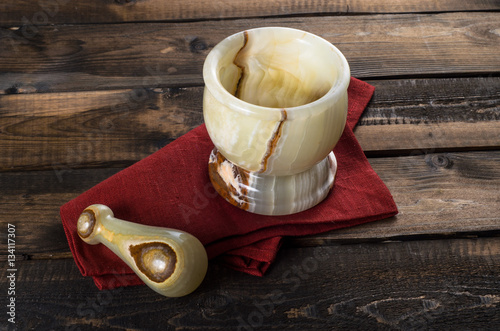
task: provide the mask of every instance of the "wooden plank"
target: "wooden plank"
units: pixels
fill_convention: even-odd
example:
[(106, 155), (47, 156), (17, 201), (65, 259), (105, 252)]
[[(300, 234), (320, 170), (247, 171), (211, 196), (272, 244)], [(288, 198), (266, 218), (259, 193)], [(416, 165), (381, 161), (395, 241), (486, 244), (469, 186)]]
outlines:
[(22, 0), (14, 2), (5, 2), (0, 4), (0, 26), (30, 24), (36, 25), (51, 24), (61, 24), (129, 22), (197, 20), (298, 15), (323, 14), (407, 13), (424, 12), (477, 11), (500, 10), (500, 4), (494, 0), (480, 0), (470, 1), (442, 0), (438, 2), (427, 0), (394, 0), (389, 3), (383, 0), (359, 1), (353, 0), (331, 1), (314, 0), (310, 1), (276, 0), (271, 1), (265, 0), (199, 0), (195, 1), (177, 0), (171, 0), (167, 2), (160, 0), (148, 0), (142, 1), (128, 0), (41, 0), (35, 4), (28, 0)]
[[(16, 326), (20, 329), (74, 329), (91, 330), (155, 329), (160, 325), (166, 330), (205, 330), (209, 329), (240, 330), (316, 330), (437, 329), (444, 330), (480, 329), (489, 330), (500, 324), (498, 310), (500, 298), (500, 238), (484, 238), (476, 240), (455, 240), (421, 241), (381, 244), (335, 245), (312, 248), (282, 249), (274, 265), (262, 279), (227, 269), (216, 262), (211, 262), (206, 279), (198, 289), (189, 296), (178, 298), (165, 298), (143, 286), (98, 291), (91, 280), (81, 276), (72, 259), (27, 261), (17, 262), (16, 287)], [(0, 275), (4, 280), (7, 275), (6, 268), (1, 268)], [(3, 301), (7, 301), (6, 290), (2, 295)]]
[[(301, 239), (293, 244), (298, 245), (316, 244), (325, 240), (338, 241), (345, 243), (415, 238), (426, 236), (446, 237), (452, 234), (485, 235), (499, 230), (500, 219), (498, 194), (500, 186), (500, 151), (488, 152), (446, 153), (369, 159), (372, 166), (386, 184), (393, 195), (400, 212), (396, 217), (359, 226)], [(59, 207), (115, 173), (118, 169), (68, 169), (61, 171), (38, 171), (0, 174), (0, 197), (0, 212), (2, 216), (0, 220), (0, 228), (7, 228), (6, 222), (14, 224), (17, 229), (16, 235), (19, 239), (16, 250), (21, 255), (35, 257), (39, 254), (51, 254), (68, 253), (68, 247), (59, 216)], [(40, 237), (52, 239), (43, 242)], [(5, 257), (6, 252), (0, 252), (0, 256)]]
[(294, 241), (297, 245), (316, 245), (327, 240), (346, 242), (392, 240), (404, 240), (410, 238), (433, 238), (437, 234), (444, 236), (472, 236), (493, 234), (498, 235), (500, 231), (500, 202), (499, 198), (500, 186), (500, 152), (489, 152), (459, 153), (437, 153), (406, 157), (368, 159), (374, 169), (390, 190), (398, 206), (399, 214), (393, 218), (310, 237)]
[[(202, 109), (203, 87), (178, 89), (142, 88), (137, 89), (68, 93), (42, 93), (7, 95), (0, 96), (0, 151), (0, 171), (11, 171), (41, 169), (65, 170), (93, 166), (126, 166), (147, 156), (203, 122)], [(365, 152), (371, 155), (399, 155), (459, 149), (480, 150), (500, 147), (500, 77), (483, 77), (481, 78), (394, 80), (368, 81), (376, 87), (376, 91), (355, 132)]]
[(53, 94), (35, 94), (0, 97), (0, 109), (6, 111), (0, 119), (2, 131), (1, 147), (3, 152), (0, 158), (1, 170), (13, 170), (24, 162), (24, 169), (43, 168), (58, 169), (62, 171), (67, 168), (84, 167), (89, 165), (102, 166), (111, 163), (115, 166), (128, 165), (156, 151), (171, 141), (203, 122), (202, 109), (202, 88), (179, 90), (175, 89), (155, 90), (143, 89), (114, 91)]
[[(36, 259), (40, 257), (50, 257), (51, 254), (59, 257), (69, 252), (69, 248), (59, 215), (59, 209), (63, 204), (119, 171), (119, 168), (114, 168), (87, 170), (68, 169), (56, 169), (52, 171), (36, 171), (5, 174), (0, 174), (0, 190), (2, 198), (0, 202), (0, 222), (2, 229), (6, 229), (8, 222), (16, 227), (16, 253), (19, 259)], [(7, 256), (0, 252), (0, 260), (5, 260)], [(43, 240), (39, 238), (50, 238), (50, 240)]]
[(265, 26), (285, 26), (309, 31), (323, 37), (337, 46), (346, 56), (350, 64), (352, 75), (359, 78), (403, 77), (419, 77), (431, 75), (487, 74), (498, 73), (500, 66), (500, 39), (498, 14), (493, 12), (463, 13), (454, 13), (418, 15), (412, 14), (398, 15), (348, 16), (253, 19), (227, 21), (222, 28), (218, 21), (182, 23), (111, 24), (101, 25), (63, 25), (39, 27), (36, 32), (27, 33), (22, 29), (0, 29), (0, 93), (21, 93), (136, 88), (145, 86), (172, 87), (202, 85), (202, 67), (204, 59), (212, 47), (229, 35), (250, 28)]
[(371, 81), (376, 88), (374, 98), (355, 129), (355, 133), (365, 152), (370, 155), (380, 155), (386, 153), (398, 154), (402, 153), (417, 154), (462, 148), (469, 150), (500, 147), (500, 79), (492, 76), (478, 79), (447, 79), (399, 80), (386, 83)]
[[(380, 128), (372, 127), (361, 127), (357, 130), (356, 134), (359, 140), (363, 142), (362, 147), (367, 150), (369, 155), (392, 154), (399, 154), (404, 153), (417, 154), (437, 151), (457, 149), (464, 150), (476, 150), (484, 149), (488, 147), (495, 148), (500, 146), (500, 124), (497, 120), (492, 122), (474, 123), (457, 123), (423, 124), (419, 127), (404, 125), (393, 125), (388, 132), (381, 132)], [(464, 144), (457, 144), (462, 141)]]

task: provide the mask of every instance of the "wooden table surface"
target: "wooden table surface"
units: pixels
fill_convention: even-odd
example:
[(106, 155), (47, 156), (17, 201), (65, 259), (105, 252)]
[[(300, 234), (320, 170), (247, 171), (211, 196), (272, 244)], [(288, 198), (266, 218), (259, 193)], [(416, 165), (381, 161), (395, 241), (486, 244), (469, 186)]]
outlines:
[[(48, 0), (44, 1), (10, 0), (0, 3), (0, 196), (2, 329), (35, 330), (330, 330), (497, 329), (500, 324), (500, 4), (499, 0), (357, 0), (332, 1), (254, 0)], [(59, 216), (60, 206), (115, 173), (154, 152), (202, 123), (202, 63), (213, 46), (232, 33), (260, 26), (284, 26), (305, 30), (331, 41), (347, 56), (353, 76), (365, 80), (377, 88), (355, 132), (372, 166), (392, 192), (400, 212), (397, 217), (315, 236), (287, 239), (269, 273), (260, 278), (227, 269), (217, 260), (211, 261), (205, 281), (197, 291), (184, 298), (165, 298), (142, 286), (99, 291), (91, 279), (80, 274), (70, 252)], [(329, 258), (309, 273), (301, 267), (319, 245), (328, 248)], [(15, 325), (7, 321), (10, 308), (5, 305), (15, 298)], [(10, 274), (8, 261), (15, 263), (14, 282)], [(15, 234), (15, 244), (7, 245), (8, 233)], [(272, 297), (273, 289), (284, 294), (278, 299)]]

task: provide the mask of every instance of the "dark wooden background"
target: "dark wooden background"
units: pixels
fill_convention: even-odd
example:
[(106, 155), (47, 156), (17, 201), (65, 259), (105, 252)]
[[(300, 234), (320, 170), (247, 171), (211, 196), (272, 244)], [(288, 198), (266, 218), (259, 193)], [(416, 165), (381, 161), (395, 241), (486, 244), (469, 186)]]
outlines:
[[(44, 0), (11, 0), (0, 3), (0, 230), (3, 248), (0, 252), (2, 308), (7, 301), (7, 224), (16, 225), (16, 325), (19, 330), (216, 330), (401, 329), (494, 330), (500, 323), (500, 0), (387, 1), (381, 0), (303, 1), (281, 0)], [(374, 85), (377, 89), (355, 132), (371, 164), (393, 193), (401, 214), (390, 219), (310, 237), (288, 239), (266, 277), (260, 278), (233, 271), (212, 260), (204, 284), (191, 296), (175, 299), (164, 298), (143, 286), (98, 292), (91, 279), (81, 276), (73, 260), (59, 218), (59, 207), (104, 179), (152, 153), (202, 123), (202, 63), (213, 46), (232, 33), (259, 26), (285, 26), (306, 30), (330, 40), (347, 56), (353, 75)], [(319, 251), (323, 257), (313, 269), (308, 263)], [(8, 326), (3, 307), (1, 327)]]

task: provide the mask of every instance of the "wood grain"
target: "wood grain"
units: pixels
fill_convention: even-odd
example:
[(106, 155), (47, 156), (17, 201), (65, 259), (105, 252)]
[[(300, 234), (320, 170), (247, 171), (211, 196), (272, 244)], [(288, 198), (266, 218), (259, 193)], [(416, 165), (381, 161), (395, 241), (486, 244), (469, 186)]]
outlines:
[[(275, 330), (294, 329), (298, 330), (415, 329), (492, 329), (500, 323), (498, 308), (500, 304), (500, 238), (484, 238), (475, 240), (418, 241), (380, 244), (336, 245), (308, 248), (286, 248), (281, 251), (275, 264), (263, 279), (226, 269), (215, 261), (210, 264), (208, 275), (198, 290), (184, 298), (165, 298), (142, 286), (103, 291), (98, 291), (90, 278), (81, 276), (73, 259), (27, 261), (17, 262), (16, 296), (18, 329), (73, 329), (91, 330), (156, 329), (159, 322), (164, 330), (202, 330), (213, 329), (236, 330)], [(2, 267), (0, 275), (4, 280), (7, 272)]]
[(323, 37), (337, 46), (346, 56), (350, 64), (352, 75), (359, 78), (416, 77), (443, 75), (473, 75), (498, 73), (500, 66), (500, 29), (497, 13), (467, 13), (459, 13), (315, 17), (307, 17), (280, 19), (248, 19), (227, 21), (222, 28), (218, 21), (179, 23), (109, 24), (103, 25), (60, 25), (39, 27), (36, 32), (27, 33), (22, 29), (0, 29), (0, 93), (21, 93), (94, 90), (149, 87), (172, 87), (202, 85), (202, 67), (204, 59), (213, 46), (229, 35), (250, 28), (265, 26), (282, 26), (302, 29)]
[[(203, 87), (193, 87), (180, 89), (140, 88), (129, 90), (119, 90), (67, 93), (37, 93), (0, 96), (0, 111), (3, 115), (0, 119), (0, 171), (10, 171), (48, 169), (63, 172), (68, 169), (111, 166), (122, 167), (146, 157), (203, 122), (202, 111)], [(376, 91), (355, 132), (365, 152), (371, 156), (417, 154), (458, 149), (476, 150), (498, 148), (500, 144), (500, 78), (496, 77), (455, 79), (417, 79), (368, 81), (376, 87)]]
[(36, 25), (69, 23), (73, 24), (84, 23), (97, 23), (198, 20), (296, 15), (327, 14), (410, 13), (420, 12), (475, 11), (498, 10), (500, 6), (498, 2), (494, 0), (459, 1), (455, 0), (428, 1), (416, 0), (396, 0), (389, 2), (382, 0), (373, 0), (369, 2), (352, 0), (332, 1), (315, 0), (309, 1), (277, 0), (222, 0), (215, 2), (211, 0), (171, 0), (167, 1), (157, 0), (41, 0), (36, 3), (28, 0), (16, 1), (15, 6), (6, 2), (0, 4), (0, 25), (10, 25), (31, 24)]
[(370, 81), (376, 88), (375, 94), (368, 108), (364, 113), (354, 132), (367, 155), (376, 156), (387, 154), (417, 154), (447, 150), (457, 150), (498, 149), (500, 145), (500, 79), (492, 76), (475, 79), (425, 79), (395, 80), (384, 83), (376, 81)]
[[(0, 2), (0, 227), (3, 238), (7, 223), (16, 224), (16, 327), (20, 330), (336, 330), (494, 330), (500, 323), (500, 119), (500, 2), (496, 0), (340, 0), (336, 1), (256, 0), (22, 0)], [(207, 278), (196, 292), (184, 298), (167, 299), (142, 286), (99, 292), (90, 278), (81, 275), (72, 257), (59, 217), (59, 207), (127, 166), (147, 156), (202, 123), (202, 64), (209, 51), (222, 39), (235, 32), (259, 26), (286, 26), (310, 31), (332, 42), (347, 56), (353, 75), (376, 85), (376, 91), (355, 132), (371, 164), (393, 194), (400, 213), (393, 218), (313, 236), (285, 239), (276, 259), (263, 279), (227, 269), (219, 259), (211, 260)], [(7, 281), (8, 269), (0, 267), (0, 278)], [(0, 252), (0, 262), (6, 265), (7, 249)], [(5, 303), (13, 296), (5, 291), (0, 296)]]
[[(359, 226), (295, 240), (295, 246), (322, 244), (326, 241), (345, 243), (409, 239), (423, 236), (432, 237), (444, 237), (474, 233), (475, 235), (488, 234), (498, 231), (500, 202), (499, 198), (500, 178), (500, 151), (489, 152), (445, 153), (370, 159), (371, 165), (388, 187), (394, 197), (400, 213), (396, 217)], [(60, 206), (117, 172), (120, 169), (74, 169), (68, 168), (63, 170), (4, 173), (0, 175), (0, 189), (2, 217), (0, 227), (6, 227), (7, 221), (16, 225), (18, 238), (17, 253), (27, 258), (35, 258), (39, 254), (52, 254), (67, 253), (69, 248), (64, 234), (59, 215)], [(0, 252), (0, 258), (6, 259), (5, 252)], [(39, 240), (51, 237), (50, 241)]]

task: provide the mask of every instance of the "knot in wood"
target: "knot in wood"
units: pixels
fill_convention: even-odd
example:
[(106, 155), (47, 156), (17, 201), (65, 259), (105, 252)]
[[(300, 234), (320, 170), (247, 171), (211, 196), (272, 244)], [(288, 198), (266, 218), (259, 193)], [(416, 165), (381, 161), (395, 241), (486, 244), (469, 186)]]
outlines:
[(209, 48), (208, 47), (206, 43), (206, 42), (201, 39), (197, 37), (193, 37), (189, 44), (190, 51), (194, 53), (199, 53)]
[(19, 94), (20, 92), (19, 86), (17, 85), (18, 84), (14, 85), (10, 87), (5, 90), (5, 94)]
[(203, 309), (204, 313), (209, 315), (221, 313), (226, 312), (227, 308), (232, 302), (231, 298), (225, 295), (219, 294), (215, 294), (213, 295), (205, 296), (200, 300), (199, 305), (201, 309)]
[(440, 155), (436, 155), (432, 156), (431, 161), (434, 166), (444, 168), (451, 168), (453, 164), (453, 163), (446, 155), (438, 154)]

